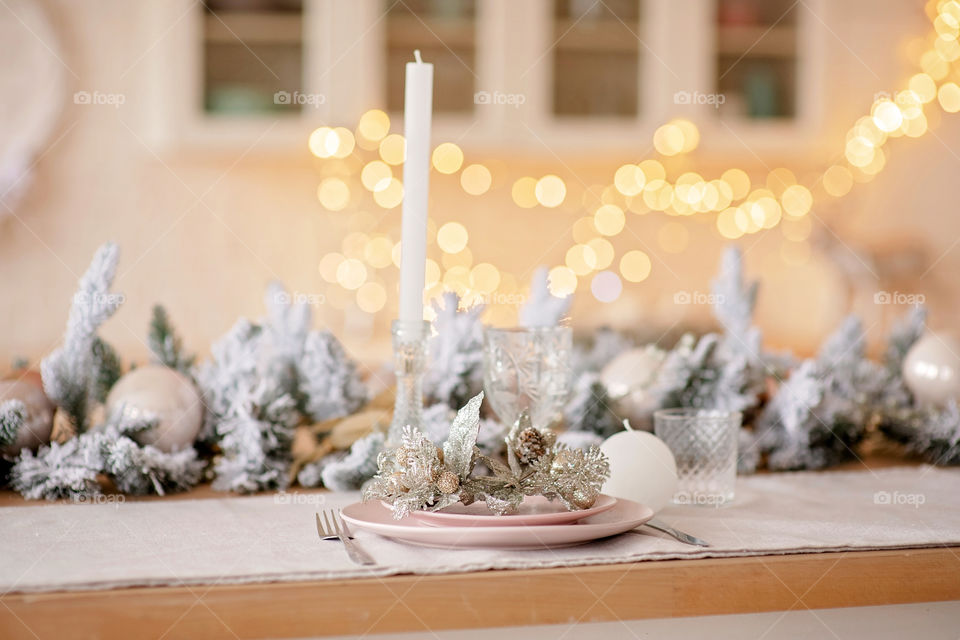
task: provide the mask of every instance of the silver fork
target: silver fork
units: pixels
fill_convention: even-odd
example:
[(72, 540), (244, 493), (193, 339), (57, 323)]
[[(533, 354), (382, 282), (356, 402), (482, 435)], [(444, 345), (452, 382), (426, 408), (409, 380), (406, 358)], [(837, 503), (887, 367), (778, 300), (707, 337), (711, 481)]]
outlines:
[(373, 558), (355, 543), (349, 535), (345, 524), (340, 521), (335, 511), (322, 510), (323, 521), (321, 521), (320, 513), (316, 513), (316, 523), (319, 536), (324, 540), (334, 536), (342, 542), (350, 560), (357, 564), (364, 565), (371, 565), (376, 564)]

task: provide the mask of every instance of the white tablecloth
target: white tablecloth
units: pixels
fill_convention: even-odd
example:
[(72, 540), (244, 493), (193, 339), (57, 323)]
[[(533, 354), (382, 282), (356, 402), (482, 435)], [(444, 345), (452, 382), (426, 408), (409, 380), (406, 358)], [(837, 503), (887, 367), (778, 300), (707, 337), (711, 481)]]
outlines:
[(343, 506), (358, 499), (357, 493), (325, 494), (296, 493), (194, 500), (171, 498), (156, 501), (94, 504), (46, 504), (0, 508), (0, 592), (98, 589), (122, 586), (245, 583), (344, 578), (401, 574), (436, 574), (493, 569), (535, 568), (616, 563), (650, 560), (960, 545), (960, 470), (914, 467), (872, 471), (768, 474), (738, 479), (736, 502), (724, 508), (670, 506), (658, 515), (661, 519), (712, 543), (710, 549), (683, 545), (646, 528), (612, 538), (570, 548), (535, 551), (442, 550), (407, 546), (360, 531), (357, 541), (380, 563), (374, 567), (351, 565), (339, 543), (318, 541), (313, 514), (320, 508)]

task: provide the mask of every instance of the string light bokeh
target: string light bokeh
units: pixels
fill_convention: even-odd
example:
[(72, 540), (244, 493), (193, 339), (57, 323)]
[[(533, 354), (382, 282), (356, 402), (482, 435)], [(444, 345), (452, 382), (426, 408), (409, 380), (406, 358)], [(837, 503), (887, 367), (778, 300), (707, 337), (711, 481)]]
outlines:
[[(660, 227), (657, 243), (667, 253), (681, 253), (687, 245), (688, 231), (681, 218), (708, 215), (718, 236), (729, 241), (779, 228), (786, 242), (780, 256), (789, 264), (803, 264), (811, 251), (807, 241), (814, 227), (810, 214), (815, 206), (845, 197), (859, 184), (869, 183), (884, 169), (892, 138), (918, 138), (929, 132), (928, 110), (938, 105), (946, 114), (960, 112), (960, 73), (954, 63), (960, 58), (960, 1), (930, 0), (925, 8), (934, 28), (914, 57), (919, 69), (895, 94), (877, 94), (869, 113), (859, 117), (846, 134), (842, 157), (802, 183), (791, 169), (776, 167), (755, 183), (744, 169), (730, 168), (712, 178), (690, 170), (671, 178), (663, 161), (651, 158), (617, 167), (609, 184), (583, 189), (578, 201), (571, 202), (571, 186), (559, 174), (502, 178), (514, 205), (523, 210), (571, 205), (584, 214), (573, 222), (562, 263), (549, 268), (549, 288), (556, 295), (568, 295), (583, 288), (601, 303), (614, 302), (627, 284), (641, 283), (649, 277), (654, 266), (647, 252), (631, 247), (619, 255), (612, 241), (626, 229), (629, 216), (655, 212), (679, 218)], [(309, 136), (308, 147), (316, 158), (334, 163), (317, 187), (319, 204), (333, 213), (361, 203), (365, 191), (382, 213), (399, 212), (404, 187), (395, 170), (403, 165), (405, 142), (402, 135), (392, 132), (389, 114), (376, 108), (363, 114), (352, 131), (344, 127), (320, 127)], [(465, 306), (491, 301), (493, 295), (516, 301), (526, 285), (502, 267), (490, 262), (474, 263), (468, 227), (455, 220), (438, 225), (432, 218), (428, 226), (429, 241), (441, 251), (440, 261), (426, 260), (425, 319), (433, 320), (429, 303), (447, 291), (456, 291)], [(318, 267), (324, 280), (353, 294), (356, 307), (370, 314), (383, 310), (395, 285), (395, 267), (399, 265), (401, 247), (396, 234), (351, 232), (343, 238), (340, 251), (324, 255)], [(469, 160), (458, 144), (443, 141), (431, 153), (432, 168), (441, 175), (458, 176), (460, 187), (469, 198), (490, 193), (495, 181), (492, 167)], [(662, 160), (690, 154), (698, 148), (701, 135), (695, 123), (679, 117), (655, 129), (652, 145)], [(376, 227), (377, 216), (366, 214)]]

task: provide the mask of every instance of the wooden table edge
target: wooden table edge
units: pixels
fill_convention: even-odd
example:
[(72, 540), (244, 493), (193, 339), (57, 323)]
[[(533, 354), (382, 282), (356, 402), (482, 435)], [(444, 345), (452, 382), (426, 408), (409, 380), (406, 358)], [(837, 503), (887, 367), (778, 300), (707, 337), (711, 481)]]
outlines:
[(379, 578), (264, 583), (121, 588), (107, 590), (7, 594), (0, 597), (0, 628), (5, 638), (54, 638), (296, 637), (493, 627), (696, 616), (960, 600), (960, 546), (917, 549), (836, 552), (709, 559), (649, 561), (621, 564), (527, 570), (505, 570), (439, 575), (402, 575)]

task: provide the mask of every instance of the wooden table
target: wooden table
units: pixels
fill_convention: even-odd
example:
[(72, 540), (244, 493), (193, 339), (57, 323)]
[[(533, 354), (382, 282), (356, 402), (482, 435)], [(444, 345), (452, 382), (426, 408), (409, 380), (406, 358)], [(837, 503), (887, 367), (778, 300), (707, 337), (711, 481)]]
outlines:
[[(101, 591), (0, 595), (0, 637), (6, 639), (69, 638), (181, 638), (293, 637), (641, 619), (960, 600), (960, 546), (933, 549), (826, 553), (715, 559), (649, 561), (626, 564), (535, 570), (513, 570), (427, 576), (397, 576), (384, 578), (236, 585), (117, 589)], [(0, 494), (0, 506), (31, 504), (8, 492)], [(221, 497), (204, 485), (183, 496), (190, 498)]]

